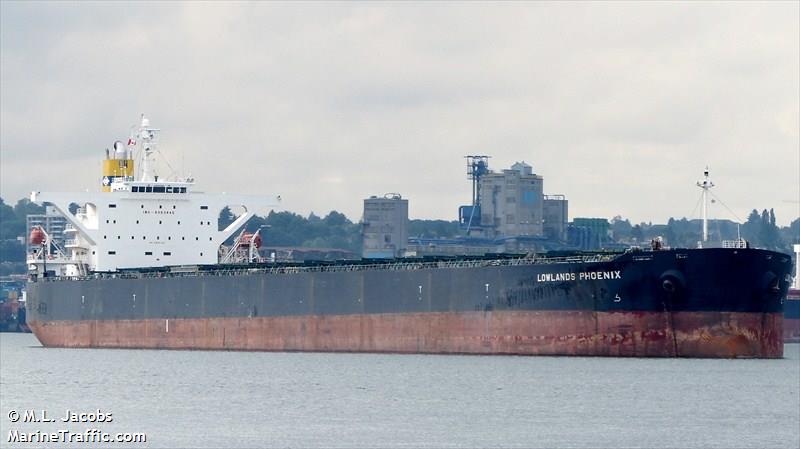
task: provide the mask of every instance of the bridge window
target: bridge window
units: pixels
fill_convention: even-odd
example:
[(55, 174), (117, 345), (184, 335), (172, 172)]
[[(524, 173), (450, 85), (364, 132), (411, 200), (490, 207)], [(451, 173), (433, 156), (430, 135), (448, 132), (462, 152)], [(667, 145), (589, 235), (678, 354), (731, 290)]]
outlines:
[(116, 204), (109, 204), (108, 207), (111, 208), (115, 208), (117, 207)]
[(115, 255), (116, 253), (116, 251), (108, 251), (108, 254), (111, 255)]
[(137, 193), (139, 191), (139, 187), (137, 186), (132, 186), (132, 192)]
[(148, 186), (146, 187), (145, 188), (147, 193), (149, 193), (153, 192), (153, 188), (152, 186)]
[(153, 192), (156, 193), (164, 193), (165, 191), (165, 187), (163, 186), (155, 186), (157, 187), (153, 187)]
[(163, 255), (166, 256), (171, 256), (171, 252), (163, 252)]
[(147, 251), (146, 250), (145, 255), (148, 256), (152, 255), (152, 252), (151, 251)]

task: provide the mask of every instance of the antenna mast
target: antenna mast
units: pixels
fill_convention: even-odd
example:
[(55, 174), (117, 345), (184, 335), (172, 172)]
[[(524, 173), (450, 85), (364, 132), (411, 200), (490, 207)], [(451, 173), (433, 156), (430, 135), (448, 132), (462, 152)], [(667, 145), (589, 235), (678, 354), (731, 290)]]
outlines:
[(702, 202), (703, 204), (702, 211), (703, 231), (702, 242), (707, 242), (708, 238), (708, 219), (707, 215), (708, 211), (708, 196), (710, 188), (714, 187), (713, 182), (709, 178), (709, 168), (710, 167), (706, 166), (704, 172), (704, 179), (697, 182), (697, 186), (703, 189), (702, 196)]
[(142, 168), (141, 181), (153, 181), (154, 179), (151, 157), (156, 148), (158, 141), (158, 135), (160, 130), (155, 128), (150, 128), (150, 121), (142, 113), (139, 127), (132, 130), (131, 136), (127, 144), (134, 148), (138, 146), (142, 152)]

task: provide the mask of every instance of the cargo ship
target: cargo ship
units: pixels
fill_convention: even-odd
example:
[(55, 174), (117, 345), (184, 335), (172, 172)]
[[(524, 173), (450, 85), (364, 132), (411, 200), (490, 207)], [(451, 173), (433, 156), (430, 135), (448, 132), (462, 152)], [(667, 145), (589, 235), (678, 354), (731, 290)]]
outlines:
[[(258, 207), (275, 205), (281, 198), (222, 195), (197, 192), (191, 179), (164, 180), (154, 174), (151, 163), (159, 133), (144, 116), (126, 143), (116, 142), (104, 161), (103, 192), (73, 194), (32, 192), (31, 200), (51, 203), (68, 218), (70, 236), (61, 249), (39, 228), (32, 232), (33, 251), (29, 256), (28, 325), (46, 347), (143, 348), (234, 350), (667, 357), (733, 357), (778, 358), (783, 356), (783, 305), (791, 279), (791, 256), (754, 248), (739, 240), (722, 248), (669, 249), (656, 240), (649, 248), (620, 251), (477, 256), (303, 263), (258, 260), (259, 233), (237, 232)], [(234, 206), (242, 213), (225, 229), (217, 229), (217, 216), (224, 206)], [(134, 177), (134, 154), (143, 167), (140, 176)], [(68, 211), (72, 201), (80, 205), (74, 215)], [(229, 249), (220, 250), (227, 239), (235, 239)]]

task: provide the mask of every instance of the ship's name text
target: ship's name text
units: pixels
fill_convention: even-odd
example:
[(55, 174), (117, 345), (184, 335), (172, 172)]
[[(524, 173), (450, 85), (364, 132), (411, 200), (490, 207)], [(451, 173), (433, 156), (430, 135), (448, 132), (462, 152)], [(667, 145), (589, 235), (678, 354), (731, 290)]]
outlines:
[(593, 280), (622, 279), (621, 270), (613, 270), (611, 271), (596, 271), (573, 273), (575, 272), (563, 273), (543, 273), (537, 274), (536, 278), (537, 282), (553, 282)]

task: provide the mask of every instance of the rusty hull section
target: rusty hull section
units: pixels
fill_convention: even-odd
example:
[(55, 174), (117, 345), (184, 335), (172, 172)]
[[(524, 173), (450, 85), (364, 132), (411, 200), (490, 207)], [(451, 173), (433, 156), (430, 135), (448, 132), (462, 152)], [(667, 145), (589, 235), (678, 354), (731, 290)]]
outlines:
[(44, 347), (140, 348), (276, 351), (364, 352), (458, 354), (572, 355), (589, 356), (756, 358), (779, 358), (783, 356), (783, 317), (780, 313), (702, 312), (491, 311), (481, 312), (442, 312), (307, 316), (73, 321), (36, 321), (29, 324)]

